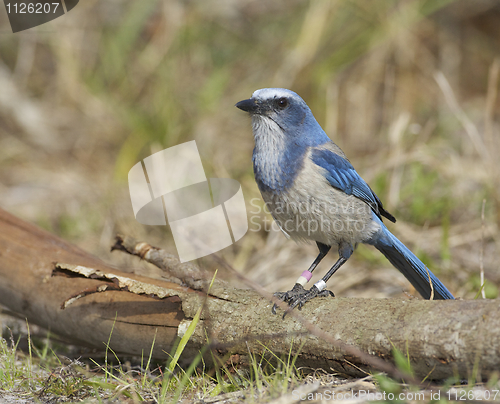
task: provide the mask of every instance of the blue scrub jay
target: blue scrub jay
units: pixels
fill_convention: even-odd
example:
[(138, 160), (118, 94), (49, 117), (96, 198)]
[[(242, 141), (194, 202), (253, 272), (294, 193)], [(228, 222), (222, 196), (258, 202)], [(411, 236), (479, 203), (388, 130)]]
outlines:
[[(275, 221), (285, 234), (295, 240), (314, 240), (319, 248), (319, 254), (308, 270), (303, 272), (292, 290), (274, 294), (289, 305), (289, 311), (299, 305), (299, 309), (308, 301), (317, 296), (333, 296), (332, 292), (326, 290), (326, 282), (350, 257), (358, 243), (370, 244), (379, 250), (409, 281), (424, 298), (429, 299), (432, 293), (435, 299), (455, 299), (445, 287), (408, 248), (391, 233), (382, 222), (382, 216), (394, 223), (396, 219), (385, 210), (379, 198), (355, 170), (341, 149), (333, 143), (315, 119), (310, 109), (300, 96), (289, 90), (277, 88), (268, 88), (255, 91), (250, 99), (237, 102), (236, 107), (251, 114), (255, 147), (253, 153), (253, 165), (256, 181), (263, 197)], [(308, 290), (304, 288), (318, 264), (327, 254), (333, 245), (338, 248), (339, 258), (323, 278)], [(275, 314), (276, 305), (272, 308)]]

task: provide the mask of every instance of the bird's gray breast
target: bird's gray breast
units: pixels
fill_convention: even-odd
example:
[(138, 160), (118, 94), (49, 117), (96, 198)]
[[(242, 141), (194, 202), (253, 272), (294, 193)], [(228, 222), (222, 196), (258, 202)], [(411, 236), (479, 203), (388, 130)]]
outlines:
[(310, 160), (308, 151), (303, 167), (294, 180), (292, 185), (283, 191), (261, 190), (263, 198), (274, 219), (283, 231), (292, 238), (298, 240), (311, 240), (320, 242), (327, 245), (337, 245), (343, 241), (354, 245), (369, 239), (374, 232), (378, 230), (378, 224), (373, 221), (371, 208), (364, 202), (331, 186), (321, 172), (321, 169)]

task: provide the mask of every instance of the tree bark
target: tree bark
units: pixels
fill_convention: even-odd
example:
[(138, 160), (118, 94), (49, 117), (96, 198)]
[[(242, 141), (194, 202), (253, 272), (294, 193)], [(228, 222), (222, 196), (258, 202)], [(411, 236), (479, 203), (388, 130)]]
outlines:
[(498, 300), (438, 301), (387, 299), (318, 298), (307, 303), (301, 312), (283, 318), (271, 314), (271, 302), (253, 290), (235, 289), (225, 282), (216, 280), (207, 297), (200, 289), (206, 289), (209, 281), (205, 272), (191, 264), (181, 264), (172, 256), (145, 243), (137, 243), (132, 239), (119, 239), (115, 247), (154, 263), (180, 280), (182, 284), (151, 279), (119, 271), (95, 257), (49, 233), (19, 219), (0, 209), (0, 303), (29, 320), (73, 341), (100, 348), (104, 347), (111, 335), (110, 346), (115, 352), (137, 355), (148, 355), (154, 338), (153, 357), (164, 360), (174, 347), (177, 336), (182, 336), (199, 308), (204, 305), (201, 319), (185, 351), (186, 358), (192, 357), (207, 343), (207, 334), (218, 351), (246, 355), (249, 348), (258, 354), (265, 346), (278, 355), (294, 352), (301, 346), (299, 363), (315, 367), (331, 368), (348, 375), (358, 376), (375, 368), (380, 361), (390, 359), (393, 346), (409, 356), (416, 376), (443, 379), (454, 375), (469, 377), (475, 365), (484, 377), (500, 367), (500, 304)]

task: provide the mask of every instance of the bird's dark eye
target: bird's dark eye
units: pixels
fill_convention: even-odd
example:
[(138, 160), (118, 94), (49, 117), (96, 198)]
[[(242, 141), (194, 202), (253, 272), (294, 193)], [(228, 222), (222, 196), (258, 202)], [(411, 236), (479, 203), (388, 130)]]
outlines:
[(281, 98), (277, 100), (277, 104), (280, 109), (285, 109), (288, 105), (289, 104), (287, 99), (285, 98)]

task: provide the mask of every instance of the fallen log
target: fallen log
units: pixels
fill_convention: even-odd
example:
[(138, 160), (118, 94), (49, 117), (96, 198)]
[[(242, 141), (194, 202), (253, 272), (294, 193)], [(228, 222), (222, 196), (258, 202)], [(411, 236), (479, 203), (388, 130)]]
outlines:
[(181, 284), (152, 279), (120, 271), (78, 248), (39, 228), (23, 221), (0, 209), (0, 304), (55, 333), (79, 343), (102, 348), (113, 330), (110, 345), (115, 352), (137, 355), (148, 354), (154, 338), (153, 357), (164, 360), (174, 346), (177, 338), (184, 333), (199, 308), (204, 305), (203, 314), (185, 352), (187, 358), (197, 353), (210, 335), (213, 346), (229, 354), (247, 354), (249, 348), (258, 354), (265, 346), (277, 355), (288, 354), (291, 344), (294, 350), (301, 346), (298, 363), (330, 369), (349, 375), (358, 376), (377, 367), (377, 361), (390, 359), (393, 346), (408, 354), (416, 376), (441, 379), (451, 376), (469, 377), (475, 365), (484, 377), (500, 367), (500, 304), (499, 300), (439, 301), (388, 299), (319, 298), (308, 303), (299, 314), (284, 319), (270, 314), (271, 302), (252, 290), (235, 289), (223, 281), (216, 281), (207, 296), (199, 290), (207, 287), (206, 273), (192, 264), (181, 264), (170, 255), (145, 243), (138, 243), (131, 239), (119, 239), (115, 247), (154, 263), (180, 280)]

